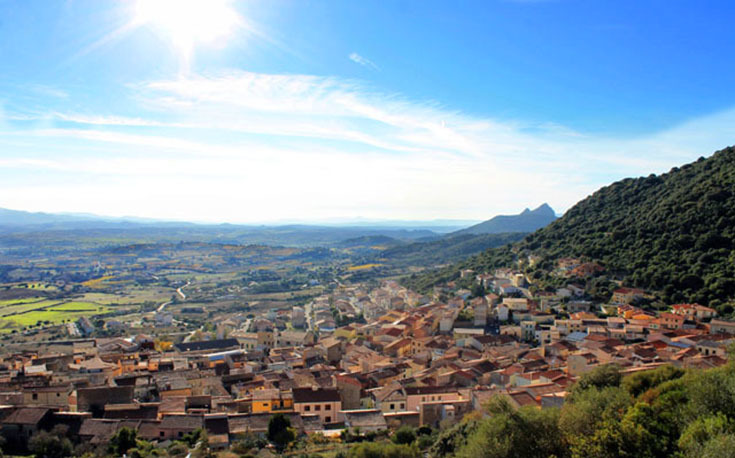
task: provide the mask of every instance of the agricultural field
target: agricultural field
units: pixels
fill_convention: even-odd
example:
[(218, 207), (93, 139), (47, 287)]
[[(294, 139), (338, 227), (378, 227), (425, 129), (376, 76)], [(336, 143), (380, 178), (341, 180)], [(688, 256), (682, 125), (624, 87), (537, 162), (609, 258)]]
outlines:
[(44, 325), (56, 325), (75, 320), (83, 316), (92, 316), (106, 313), (110, 311), (109, 307), (95, 303), (87, 302), (56, 300), (46, 300), (37, 296), (36, 298), (25, 298), (13, 300), (5, 300), (0, 302), (0, 328), (6, 332), (15, 328), (34, 326), (40, 323)]
[(44, 325), (56, 325), (72, 321), (84, 316), (88, 317), (105, 313), (111, 310), (107, 307), (88, 303), (68, 302), (70, 303), (60, 303), (54, 304), (44, 309), (39, 309), (7, 316), (0, 318), (4, 321), (13, 323), (17, 326), (22, 327), (38, 325), (40, 323)]
[(111, 281), (116, 277), (113, 275), (100, 276), (102, 277), (95, 278), (82, 282), (81, 284), (86, 287), (95, 289), (102, 288), (109, 286), (114, 283)]
[(27, 312), (35, 310), (42, 309), (46, 307), (58, 304), (61, 301), (55, 300), (37, 300), (33, 302), (18, 303), (12, 304), (8, 304), (0, 308), (0, 316), (4, 317)]
[[(238, 314), (256, 314), (273, 309), (281, 310), (304, 304), (338, 284), (339, 275), (361, 275), (380, 271), (376, 260), (354, 259), (341, 248), (304, 248), (193, 242), (152, 242), (146, 239), (120, 245), (104, 238), (73, 237), (52, 246), (33, 239), (13, 239), (14, 248), (0, 250), (0, 333), (4, 334), (3, 341), (16, 345), (46, 338), (54, 339), (76, 337), (75, 330), (64, 325), (84, 316), (108, 322), (124, 322), (128, 331), (133, 324), (151, 334), (189, 332), (203, 326), (203, 320), (217, 315)], [(107, 337), (122, 332), (114, 326), (98, 326), (90, 337)], [(165, 329), (155, 324), (162, 313), (171, 313), (174, 325)], [(201, 307), (202, 313), (183, 313), (188, 308)], [(60, 235), (49, 233), (52, 238)]]
[(71, 302), (65, 302), (52, 306), (45, 310), (50, 311), (60, 311), (72, 313), (83, 312), (94, 312), (103, 313), (109, 310), (109, 308), (97, 304), (86, 302), (77, 302), (73, 301)]
[(349, 267), (347, 270), (350, 271), (366, 270), (382, 266), (382, 264), (375, 263), (371, 263), (371, 264), (358, 265)]
[(16, 299), (4, 300), (0, 300), (0, 309), (10, 306), (20, 305), (42, 301), (44, 299), (41, 297), (26, 297), (28, 298)]
[(86, 302), (92, 302), (104, 305), (113, 306), (119, 306), (142, 305), (146, 303), (161, 303), (169, 300), (173, 292), (171, 288), (152, 287), (148, 288), (126, 288), (123, 293), (114, 294), (94, 292), (83, 294), (79, 299)]
[(27, 285), (27, 289), (45, 291), (55, 291), (59, 289), (56, 286), (44, 283), (38, 282), (34, 282), (36, 283), (28, 283)]

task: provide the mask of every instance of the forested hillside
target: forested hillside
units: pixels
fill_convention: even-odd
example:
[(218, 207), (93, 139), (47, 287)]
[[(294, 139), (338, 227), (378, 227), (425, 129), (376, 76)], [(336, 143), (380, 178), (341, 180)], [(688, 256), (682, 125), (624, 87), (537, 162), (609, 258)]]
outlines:
[(570, 209), (564, 216), (513, 245), (490, 250), (450, 268), (407, 280), (411, 286), (421, 289), (457, 276), (460, 268), (483, 270), (510, 264), (516, 259), (524, 259), (530, 253), (541, 257), (535, 268), (537, 278), (553, 270), (555, 260), (561, 257), (579, 257), (600, 262), (610, 272), (630, 285), (657, 291), (665, 302), (689, 301), (717, 307), (735, 298), (735, 155), (735, 149), (730, 147), (661, 175), (620, 181), (599, 190)]
[(484, 250), (501, 246), (523, 239), (524, 233), (501, 233), (499, 234), (480, 234), (476, 235), (466, 234), (445, 237), (435, 240), (409, 243), (391, 247), (380, 253), (380, 257), (395, 265), (427, 265), (455, 262)]
[(685, 369), (668, 366), (623, 377), (616, 366), (602, 366), (585, 375), (572, 387), (561, 408), (539, 409), (533, 405), (515, 410), (502, 395), (494, 397), (487, 407), (491, 414), (489, 418), (468, 416), (456, 425), (440, 434), (428, 454), (433, 457), (485, 458), (534, 457), (602, 458), (609, 457), (732, 457), (735, 449), (735, 368), (732, 363), (711, 370)]

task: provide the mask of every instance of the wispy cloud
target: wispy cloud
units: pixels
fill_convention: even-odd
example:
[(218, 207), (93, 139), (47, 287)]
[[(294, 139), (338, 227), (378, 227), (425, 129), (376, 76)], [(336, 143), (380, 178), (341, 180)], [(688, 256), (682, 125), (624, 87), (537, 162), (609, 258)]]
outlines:
[(367, 58), (355, 52), (352, 53), (347, 57), (352, 61), (362, 66), (375, 70), (379, 71), (380, 69), (376, 64)]
[(38, 126), (32, 127), (34, 118), (8, 113), (0, 138), (0, 193), (5, 200), (0, 205), (40, 210), (66, 210), (217, 221), (310, 220), (340, 216), (378, 218), (482, 218), (514, 211), (546, 201), (562, 211), (597, 188), (619, 178), (662, 172), (732, 142), (735, 137), (735, 109), (711, 115), (641, 138), (612, 138), (589, 135), (555, 123), (535, 123), (470, 116), (432, 101), (415, 101), (398, 94), (383, 93), (356, 81), (308, 75), (280, 75), (232, 72), (224, 74), (192, 76), (134, 84), (129, 102), (137, 107), (134, 116), (88, 108), (79, 113), (54, 111), (38, 116)]
[(37, 84), (34, 84), (29, 86), (30, 89), (37, 94), (43, 96), (52, 97), (60, 99), (67, 99), (69, 96), (68, 92), (61, 89), (50, 86)]

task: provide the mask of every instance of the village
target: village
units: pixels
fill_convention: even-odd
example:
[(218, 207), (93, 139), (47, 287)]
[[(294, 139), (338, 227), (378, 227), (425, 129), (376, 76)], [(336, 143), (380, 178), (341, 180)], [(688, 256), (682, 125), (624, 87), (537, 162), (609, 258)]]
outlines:
[[(686, 368), (709, 368), (724, 365), (735, 336), (735, 323), (718, 319), (716, 310), (696, 304), (671, 304), (669, 311), (654, 313), (637, 306), (647, 291), (620, 286), (605, 304), (592, 302), (570, 274), (570, 284), (553, 292), (535, 289), (523, 273), (509, 268), (486, 272), (462, 271), (462, 282), (450, 282), (423, 296), (389, 279), (373, 289), (362, 285), (342, 285), (302, 306), (266, 311), (255, 316), (237, 313), (211, 319), (211, 338), (172, 343), (144, 334), (86, 338), (95, 327), (86, 317), (79, 318), (67, 339), (43, 342), (19, 352), (4, 355), (0, 367), (0, 427), (15, 449), (24, 450), (33, 436), (61, 424), (76, 442), (103, 445), (124, 426), (135, 430), (139, 438), (164, 445), (200, 430), (207, 432), (209, 447), (224, 450), (243, 437), (264, 436), (274, 414), (284, 414), (298, 434), (338, 437), (346, 431), (357, 435), (396, 430), (401, 426), (447, 428), (471, 412), (480, 412), (491, 397), (502, 396), (514, 406), (562, 407), (569, 387), (582, 375), (602, 365), (616, 364), (624, 375), (668, 365)], [(560, 272), (577, 272), (596, 269), (574, 259), (557, 260)], [(473, 289), (458, 287), (469, 282)]]

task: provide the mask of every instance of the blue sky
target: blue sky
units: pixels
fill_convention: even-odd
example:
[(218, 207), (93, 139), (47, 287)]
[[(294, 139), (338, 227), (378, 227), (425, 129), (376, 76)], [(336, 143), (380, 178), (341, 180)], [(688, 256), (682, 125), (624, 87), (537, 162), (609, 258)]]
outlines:
[(735, 142), (735, 36), (730, 32), (735, 10), (731, 2), (643, 1), (404, 1), (400, 2), (184, 0), (188, 6), (166, 10), (172, 0), (107, 1), (99, 0), (0, 0), (0, 206), (37, 211), (64, 211), (204, 221), (257, 222), (350, 219), (484, 219), (499, 213), (514, 213), (546, 201), (561, 212), (604, 184), (626, 177), (659, 173)]

